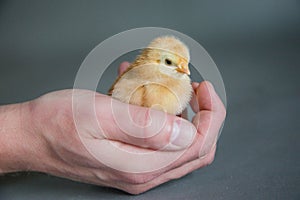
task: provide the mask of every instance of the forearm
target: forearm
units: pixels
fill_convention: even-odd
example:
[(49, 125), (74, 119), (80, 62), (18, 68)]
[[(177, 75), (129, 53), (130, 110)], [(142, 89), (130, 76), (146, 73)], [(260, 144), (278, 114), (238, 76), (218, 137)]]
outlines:
[(32, 126), (30, 119), (30, 114), (29, 103), (22, 103), (20, 104), (14, 104), (10, 105), (0, 106), (0, 174), (11, 172), (21, 171), (28, 170), (33, 167), (33, 158), (35, 155), (35, 151), (34, 149), (36, 144), (33, 140), (32, 132), (29, 127)]

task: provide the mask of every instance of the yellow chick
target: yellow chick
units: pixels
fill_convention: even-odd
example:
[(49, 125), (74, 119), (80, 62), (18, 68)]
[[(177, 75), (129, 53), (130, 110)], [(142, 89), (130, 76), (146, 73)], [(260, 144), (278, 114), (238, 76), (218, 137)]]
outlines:
[(108, 94), (114, 98), (126, 103), (152, 108), (164, 111), (170, 114), (180, 114), (186, 107), (191, 98), (192, 90), (191, 81), (189, 77), (190, 73), (188, 65), (190, 59), (189, 50), (185, 44), (173, 36), (165, 36), (154, 39), (147, 48), (143, 49), (141, 53), (125, 72), (118, 77), (110, 89)]

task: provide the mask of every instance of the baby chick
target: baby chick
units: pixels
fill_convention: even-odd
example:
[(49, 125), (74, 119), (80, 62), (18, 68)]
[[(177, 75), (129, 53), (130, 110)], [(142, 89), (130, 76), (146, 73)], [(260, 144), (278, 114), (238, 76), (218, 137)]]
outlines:
[(180, 114), (186, 107), (191, 98), (192, 90), (191, 81), (189, 77), (190, 73), (188, 65), (190, 59), (189, 50), (185, 44), (173, 36), (165, 36), (154, 39), (147, 48), (143, 49), (141, 53), (123, 74), (120, 75), (110, 89), (108, 94), (117, 99), (123, 102), (156, 109), (164, 111), (171, 114)]

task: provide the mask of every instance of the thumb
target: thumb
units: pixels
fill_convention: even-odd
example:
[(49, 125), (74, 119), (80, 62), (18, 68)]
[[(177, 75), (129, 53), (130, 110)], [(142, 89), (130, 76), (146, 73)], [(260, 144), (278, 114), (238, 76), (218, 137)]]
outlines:
[(184, 149), (191, 145), (196, 134), (196, 130), (193, 124), (188, 121), (176, 116), (172, 115), (156, 110), (148, 108), (127, 104), (121, 102), (106, 96), (101, 96), (96, 101), (96, 107), (97, 117), (102, 130), (102, 133), (106, 139), (114, 140), (140, 147), (157, 150), (158, 149), (173, 151)]

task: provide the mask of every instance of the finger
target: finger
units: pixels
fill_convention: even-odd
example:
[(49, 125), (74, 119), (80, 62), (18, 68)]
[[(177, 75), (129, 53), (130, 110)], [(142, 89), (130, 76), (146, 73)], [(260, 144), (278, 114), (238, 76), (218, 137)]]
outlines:
[(211, 83), (207, 81), (203, 81), (205, 82), (200, 83), (196, 89), (196, 94), (198, 102), (199, 108), (201, 110), (212, 110), (213, 108), (213, 96), (215, 92), (213, 87)]
[(191, 102), (191, 106), (194, 112), (198, 112), (201, 110), (212, 110), (212, 96), (214, 91), (213, 87), (211, 83), (207, 81), (204, 81), (200, 83), (192, 83), (192, 88), (193, 86), (194, 91)]
[[(214, 157), (215, 148), (216, 146), (212, 149), (212, 154), (211, 152), (204, 157), (199, 158), (199, 148), (201, 148), (203, 142), (203, 138), (201, 135), (197, 135), (197, 136), (194, 143), (179, 156), (175, 159), (168, 165), (162, 168), (155, 171), (152, 171), (147, 174), (143, 173), (141, 175), (145, 178), (143, 179), (149, 181), (151, 180), (158, 176), (176, 168), (178, 168), (192, 161), (201, 159), (202, 166), (209, 164), (213, 161)], [(170, 157), (172, 157), (174, 153), (175, 152), (172, 152), (158, 151), (154, 160), (149, 161), (149, 163), (158, 162), (156, 161), (162, 160), (159, 158), (166, 157), (166, 153)], [(124, 179), (128, 180), (127, 184), (128, 183), (132, 182), (131, 181), (130, 177)], [(130, 176), (130, 174), (127, 175)]]
[[(183, 155), (168, 165), (149, 171), (144, 171), (141, 173), (139, 173), (126, 170), (136, 168), (136, 166), (146, 168), (150, 165), (160, 165), (162, 160), (167, 160), (178, 152), (155, 151), (155, 156), (150, 157), (150, 159), (145, 159), (145, 157), (151, 155), (154, 151), (152, 150), (145, 152), (145, 149), (118, 142), (114, 142), (114, 144), (120, 146), (128, 151), (135, 152), (134, 156), (123, 156), (125, 155), (120, 156), (113, 151), (109, 154), (109, 162), (113, 162), (112, 168), (116, 169), (115, 166), (120, 166), (123, 168), (117, 168), (115, 180), (119, 180), (119, 188), (124, 190), (124, 186), (128, 186), (132, 185), (137, 186), (142, 185), (146, 183), (148, 189), (150, 187), (147, 183), (157, 178), (163, 174), (169, 173), (169, 175), (163, 177), (163, 179), (158, 178), (161, 182), (159, 184), (168, 180), (181, 177), (192, 171), (196, 169), (194, 165), (188, 164), (197, 160), (198, 166), (197, 164), (197, 169), (211, 163), (213, 161), (215, 150), (206, 157), (199, 160), (198, 155), (198, 149), (201, 142), (198, 141), (202, 140), (198, 134), (197, 142), (192, 145)], [(104, 143), (108, 144), (107, 140), (103, 140), (101, 145), (101, 141), (94, 145), (103, 155), (103, 149), (106, 149)], [(131, 188), (129, 187), (126, 191), (131, 193), (134, 191), (127, 190)], [(115, 157), (112, 161), (111, 157)], [(151, 187), (158, 185), (151, 185)], [(110, 151), (113, 148), (109, 148)], [(142, 153), (146, 153), (148, 154), (140, 154)], [(102, 162), (105, 160), (99, 160)], [(108, 164), (105, 161), (104, 164)], [(134, 187), (133, 189), (139, 187)], [(101, 149), (98, 147), (101, 146)], [(157, 183), (156, 181), (153, 182)]]
[(141, 147), (152, 149), (161, 149), (173, 151), (187, 148), (193, 141), (196, 134), (196, 130), (193, 124), (186, 120), (157, 110), (123, 103), (108, 97), (102, 97), (96, 97), (96, 111), (98, 120), (103, 132), (97, 137), (99, 137), (104, 134), (105, 138)]
[[(125, 183), (119, 183), (118, 188), (126, 191), (127, 192), (134, 194), (139, 194), (157, 186), (168, 181), (180, 178), (186, 175), (195, 170), (203, 167), (209, 164), (214, 160), (215, 152), (215, 148), (204, 158), (200, 159), (196, 157), (195, 159), (191, 159), (190, 161), (181, 162), (180, 165), (176, 166), (177, 167), (171, 166), (169, 167), (161, 170), (158, 172), (146, 174), (137, 174), (135, 177), (135, 182), (137, 179), (137, 183), (133, 184), (132, 179), (128, 178), (129, 179), (125, 179)], [(128, 174), (128, 177), (133, 176), (132, 174)]]
[(196, 159), (189, 162), (185, 163), (179, 167), (173, 169), (164, 173), (148, 182), (137, 186), (136, 189), (139, 189), (139, 193), (143, 192), (162, 184), (171, 180), (178, 179), (184, 176), (185, 176), (195, 170), (203, 167), (209, 164), (213, 161), (215, 153), (215, 151), (212, 151), (207, 157), (206, 159)]
[[(199, 150), (203, 145), (204, 140), (203, 136), (198, 134), (195, 139), (193, 144), (176, 160), (165, 169), (163, 170), (167, 171), (177, 168), (185, 164), (194, 160), (198, 160), (199, 158)], [(214, 157), (212, 153), (211, 155), (211, 152), (215, 152), (215, 147), (216, 147), (215, 145), (213, 149), (212, 147), (206, 156), (203, 156), (200, 158), (203, 164), (203, 166), (208, 164), (212, 162)], [(161, 152), (162, 154), (165, 152)]]
[(213, 111), (224, 112), (225, 110), (225, 108), (221, 100), (217, 94), (213, 86), (210, 82), (206, 81), (204, 81), (199, 84), (194, 83), (193, 86), (195, 92), (195, 96), (198, 104), (199, 110), (206, 110)]
[(197, 129), (197, 131), (203, 138), (203, 143), (200, 149), (199, 156), (201, 157), (206, 155), (216, 143), (219, 135), (219, 131), (225, 118), (226, 112), (225, 108), (222, 102), (216, 93), (211, 83), (206, 81), (199, 84), (195, 89), (197, 102), (199, 106), (199, 110), (192, 120)]
[(197, 113), (199, 111), (199, 107), (198, 100), (196, 95), (196, 91), (199, 85), (199, 83), (195, 82), (193, 82), (192, 85), (193, 90), (192, 95), (192, 97), (190, 101), (190, 105), (192, 109), (194, 112), (195, 113)]
[(124, 73), (128, 68), (130, 65), (130, 63), (128, 62), (122, 62), (119, 67), (118, 70), (118, 74), (120, 75)]

